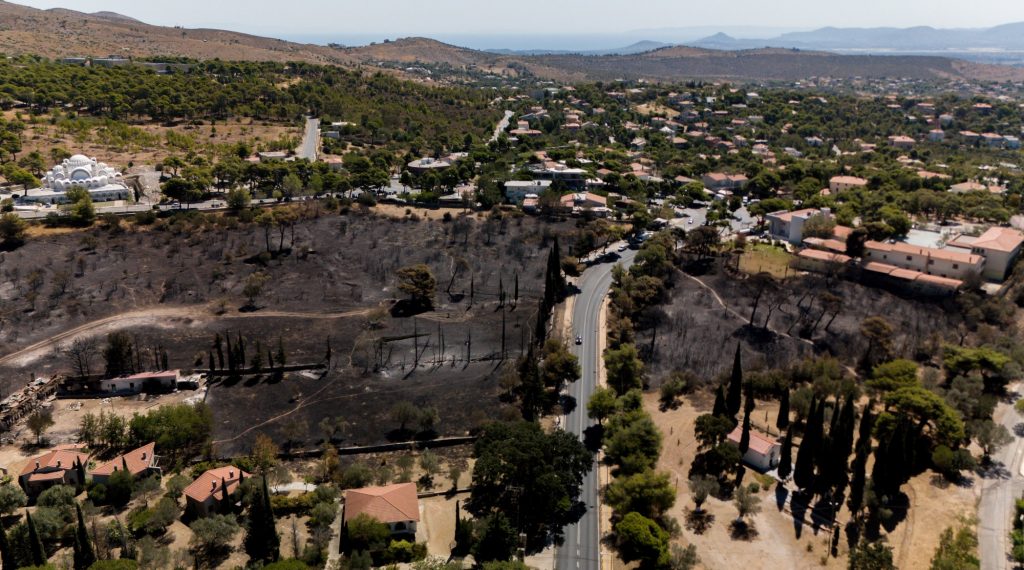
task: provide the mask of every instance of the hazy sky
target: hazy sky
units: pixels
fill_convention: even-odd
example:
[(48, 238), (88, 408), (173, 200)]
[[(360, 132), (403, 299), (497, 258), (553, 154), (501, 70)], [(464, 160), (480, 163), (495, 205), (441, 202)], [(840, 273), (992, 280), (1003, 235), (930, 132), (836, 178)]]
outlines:
[(875, 0), (505, 0), (174, 0), (161, 2), (148, 0), (15, 0), (19, 3), (42, 8), (61, 7), (89, 12), (109, 9), (153, 24), (193, 27), (216, 27), (268, 35), (325, 34), (385, 34), (389, 36), (455, 34), (605, 34), (643, 29), (705, 26), (722, 27), (749, 26), (791, 28), (929, 25), (939, 27), (983, 27), (1024, 20), (1024, 0)]

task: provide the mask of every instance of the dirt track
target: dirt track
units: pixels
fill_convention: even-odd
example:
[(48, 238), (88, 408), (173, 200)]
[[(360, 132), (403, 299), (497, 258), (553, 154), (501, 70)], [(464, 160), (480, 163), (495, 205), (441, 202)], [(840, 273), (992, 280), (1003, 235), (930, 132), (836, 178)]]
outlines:
[(96, 320), (73, 328), (35, 343), (29, 346), (0, 358), (0, 365), (26, 366), (43, 355), (53, 347), (63, 342), (110, 332), (124, 328), (140, 326), (152, 326), (159, 327), (167, 324), (166, 319), (184, 319), (207, 322), (225, 319), (272, 318), (338, 319), (366, 315), (371, 309), (362, 309), (337, 313), (311, 313), (288, 311), (262, 311), (217, 315), (212, 313), (212, 307), (208, 305), (201, 306), (161, 307), (123, 313)]

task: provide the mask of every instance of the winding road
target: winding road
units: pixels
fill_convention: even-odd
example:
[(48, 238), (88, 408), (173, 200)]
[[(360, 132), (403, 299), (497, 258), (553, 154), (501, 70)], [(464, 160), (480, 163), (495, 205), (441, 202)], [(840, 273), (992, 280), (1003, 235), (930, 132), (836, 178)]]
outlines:
[[(994, 465), (1002, 465), (1001, 469), (993, 469), (987, 478), (978, 478), (981, 494), (978, 508), (978, 533), (981, 570), (1007, 570), (1012, 567), (1009, 558), (1009, 534), (1012, 528), (1015, 501), (1024, 494), (1024, 479), (1022, 461), (1024, 457), (1024, 438), (1015, 436), (1013, 441), (994, 453), (992, 459)], [(1024, 420), (1011, 404), (999, 403), (994, 416), (995, 421), (1004, 426), (1013, 434), (1017, 425)], [(1021, 386), (1010, 386), (1010, 393), (1019, 390)]]
[[(582, 345), (574, 345), (574, 354), (580, 359), (582, 378), (569, 387), (569, 395), (576, 399), (576, 407), (562, 419), (565, 430), (582, 438), (586, 429), (595, 424), (587, 415), (587, 403), (598, 385), (598, 377), (602, 366), (601, 341), (599, 333), (601, 315), (605, 299), (612, 283), (612, 269), (617, 262), (627, 267), (632, 264), (637, 252), (633, 250), (626, 250), (615, 263), (605, 263), (594, 265), (584, 272), (578, 283), (580, 291), (576, 297), (573, 315), (573, 335), (582, 336)], [(581, 492), (581, 500), (586, 504), (586, 512), (578, 522), (566, 528), (564, 544), (557, 549), (555, 564), (558, 570), (595, 570), (600, 568), (600, 515), (598, 507), (600, 485), (598, 475), (598, 465), (595, 458), (594, 466), (584, 479)]]

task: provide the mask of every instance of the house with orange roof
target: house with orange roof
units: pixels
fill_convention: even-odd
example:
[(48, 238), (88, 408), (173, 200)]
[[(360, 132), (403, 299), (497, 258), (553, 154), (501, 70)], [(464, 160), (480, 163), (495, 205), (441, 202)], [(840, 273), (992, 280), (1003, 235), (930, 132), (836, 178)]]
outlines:
[(232, 495), (239, 487), (244, 479), (252, 476), (233, 465), (208, 470), (198, 477), (194, 482), (183, 490), (186, 497), (186, 507), (188, 511), (198, 516), (206, 516), (223, 510), (230, 505)]
[(386, 486), (368, 487), (346, 491), (343, 509), (343, 524), (347, 525), (350, 521), (363, 514), (388, 525), (393, 535), (408, 535), (415, 536), (420, 516), (416, 485), (412, 483), (402, 483)]
[(986, 279), (1002, 282), (1006, 277), (1019, 256), (1024, 242), (1024, 234), (1016, 229), (996, 226), (989, 229), (978, 237), (961, 236), (950, 242), (949, 245), (969, 248), (973, 254), (983, 256), (985, 260), (983, 275)]
[(127, 471), (136, 479), (145, 477), (154, 474), (159, 474), (158, 459), (155, 453), (155, 442), (151, 442), (143, 446), (115, 458), (101, 465), (90, 471), (90, 475), (95, 483), (106, 484), (114, 473), (119, 470)]
[[(752, 428), (749, 432), (749, 446), (742, 459), (747, 464), (761, 472), (767, 472), (777, 467), (781, 459), (781, 446), (777, 440)], [(742, 438), (742, 427), (737, 427), (728, 435), (728, 440), (738, 445)]]
[(19, 475), (19, 482), (28, 495), (35, 495), (50, 487), (58, 485), (69, 485), (76, 486), (85, 484), (85, 466), (88, 462), (89, 456), (77, 449), (55, 449), (46, 453), (30, 459)]
[(829, 184), (829, 189), (831, 193), (835, 194), (849, 189), (866, 187), (869, 182), (865, 179), (853, 176), (836, 176), (831, 178)]
[(985, 257), (957, 248), (946, 248), (940, 249), (917, 246), (902, 242), (890, 243), (867, 241), (864, 245), (863, 262), (876, 262), (891, 265), (898, 268), (912, 270), (927, 275), (934, 275), (939, 277), (962, 280), (973, 274), (982, 275), (985, 263)]

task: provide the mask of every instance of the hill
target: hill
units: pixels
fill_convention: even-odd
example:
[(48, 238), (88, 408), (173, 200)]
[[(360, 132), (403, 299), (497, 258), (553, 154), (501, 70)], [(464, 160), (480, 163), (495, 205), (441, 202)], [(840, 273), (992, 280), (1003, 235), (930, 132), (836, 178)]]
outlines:
[[(408, 38), (359, 47), (339, 48), (291, 42), (222, 30), (173, 28), (150, 25), (119, 14), (104, 12), (89, 14), (64, 9), (40, 10), (0, 0), (0, 44), (5, 54), (34, 54), (48, 57), (121, 55), (134, 57), (175, 56), (192, 58), (249, 61), (298, 61), (321, 64), (350, 65), (388, 63), (404, 65), (427, 64), (479, 70), (502, 75), (517, 75), (525, 71), (538, 77), (564, 82), (626, 78), (672, 81), (693, 78), (743, 80), (792, 80), (815, 76), (848, 77), (900, 77), (926, 79), (964, 79), (1011, 80), (1024, 79), (1024, 69), (975, 64), (943, 57), (841, 55), (779, 48), (741, 49), (752, 40), (735, 40), (723, 34), (708, 38), (709, 47), (662, 46), (650, 41), (603, 53), (555, 54), (497, 54), (460, 47), (425, 38)], [(1012, 25), (990, 30), (991, 39), (1012, 38), (1019, 28)]]

